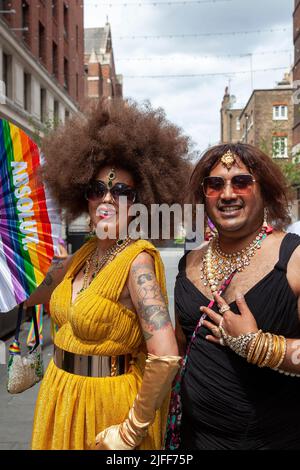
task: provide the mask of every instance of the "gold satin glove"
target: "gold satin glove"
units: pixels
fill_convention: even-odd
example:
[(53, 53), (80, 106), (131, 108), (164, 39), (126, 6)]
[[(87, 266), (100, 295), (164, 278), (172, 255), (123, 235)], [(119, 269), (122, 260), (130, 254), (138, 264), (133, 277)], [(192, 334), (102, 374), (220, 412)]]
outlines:
[(141, 387), (127, 418), (124, 422), (118, 425), (111, 426), (97, 435), (96, 440), (96, 450), (131, 450), (138, 446), (147, 434), (149, 425), (154, 421), (156, 412), (162, 405), (164, 399), (171, 388), (172, 382), (179, 368), (181, 356), (156, 356), (148, 353), (142, 384)]

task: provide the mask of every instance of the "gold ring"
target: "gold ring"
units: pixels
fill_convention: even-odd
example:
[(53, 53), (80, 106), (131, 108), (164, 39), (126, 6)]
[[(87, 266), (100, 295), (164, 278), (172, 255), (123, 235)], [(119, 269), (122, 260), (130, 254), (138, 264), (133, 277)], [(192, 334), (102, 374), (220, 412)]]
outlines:
[(224, 305), (222, 305), (219, 310), (219, 313), (222, 314), (227, 311), (230, 310), (230, 306), (226, 304)]
[(222, 335), (221, 334), (219, 327), (213, 327), (211, 330), (213, 334), (216, 338), (221, 338)]

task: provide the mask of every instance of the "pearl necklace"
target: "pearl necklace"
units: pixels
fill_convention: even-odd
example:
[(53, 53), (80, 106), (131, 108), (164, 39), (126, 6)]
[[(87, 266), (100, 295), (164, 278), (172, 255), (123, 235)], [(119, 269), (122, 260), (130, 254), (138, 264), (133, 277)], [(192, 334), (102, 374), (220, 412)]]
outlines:
[(220, 248), (218, 237), (213, 238), (210, 242), (206, 253), (203, 259), (203, 263), (201, 267), (201, 277), (204, 281), (205, 286), (209, 285), (211, 292), (213, 293), (217, 291), (219, 286), (223, 280), (236, 270), (239, 272), (243, 271), (249, 264), (257, 249), (260, 249), (261, 243), (267, 236), (266, 229), (263, 225), (260, 233), (256, 237), (249, 245), (240, 251), (228, 254), (223, 252)]
[[(81, 289), (79, 290), (78, 294), (86, 290), (89, 285), (104, 266), (106, 264), (112, 261), (116, 256), (120, 252), (132, 241), (129, 236), (124, 240), (119, 240), (111, 247), (107, 249), (103, 256), (99, 257), (99, 249), (97, 248), (86, 260), (84, 270), (83, 284)], [(90, 273), (92, 273), (90, 280), (89, 279)]]

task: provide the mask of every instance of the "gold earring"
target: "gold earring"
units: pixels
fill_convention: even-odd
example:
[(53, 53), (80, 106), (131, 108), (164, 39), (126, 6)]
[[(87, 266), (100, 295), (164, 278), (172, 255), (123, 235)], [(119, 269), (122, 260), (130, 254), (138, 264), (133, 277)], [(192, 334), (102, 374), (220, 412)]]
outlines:
[(89, 233), (91, 236), (95, 234), (95, 227), (91, 219), (90, 218), (89, 227), (90, 231)]
[(264, 210), (264, 214), (263, 227), (268, 227), (268, 210), (265, 206)]

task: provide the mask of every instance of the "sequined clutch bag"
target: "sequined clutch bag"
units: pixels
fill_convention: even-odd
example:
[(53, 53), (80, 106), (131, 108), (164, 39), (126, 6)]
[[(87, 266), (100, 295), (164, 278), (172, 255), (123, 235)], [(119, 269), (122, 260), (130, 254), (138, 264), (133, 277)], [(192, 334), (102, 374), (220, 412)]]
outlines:
[(35, 308), (33, 312), (33, 318), (36, 343), (27, 354), (23, 355), (21, 353), (19, 338), (19, 334), (22, 320), (23, 310), (23, 303), (19, 306), (17, 327), (14, 341), (9, 349), (9, 356), (7, 374), (7, 391), (12, 394), (20, 393), (28, 389), (37, 383), (43, 378), (44, 372), (42, 352), (40, 342)]

